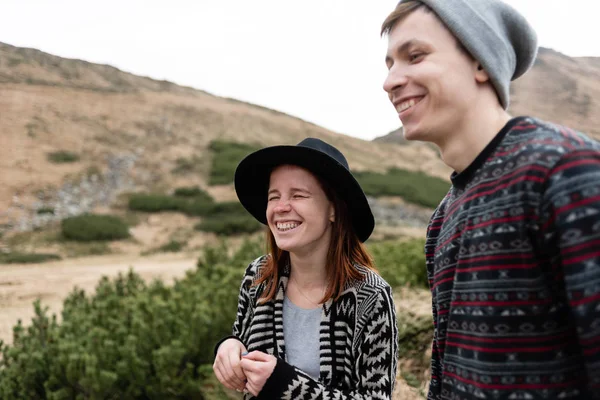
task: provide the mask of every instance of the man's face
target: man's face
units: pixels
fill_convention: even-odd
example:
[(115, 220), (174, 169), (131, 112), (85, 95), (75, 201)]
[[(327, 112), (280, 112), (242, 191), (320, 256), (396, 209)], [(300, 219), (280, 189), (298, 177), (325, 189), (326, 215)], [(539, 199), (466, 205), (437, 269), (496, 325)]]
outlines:
[(469, 110), (477, 99), (477, 83), (475, 77), (478, 64), (460, 48), (455, 38), (434, 13), (421, 8), (408, 15), (394, 26), (389, 35), (386, 63), (389, 71), (383, 86), (396, 110), (404, 127), (404, 135), (409, 140), (429, 141), (441, 145), (452, 135), (463, 127)]

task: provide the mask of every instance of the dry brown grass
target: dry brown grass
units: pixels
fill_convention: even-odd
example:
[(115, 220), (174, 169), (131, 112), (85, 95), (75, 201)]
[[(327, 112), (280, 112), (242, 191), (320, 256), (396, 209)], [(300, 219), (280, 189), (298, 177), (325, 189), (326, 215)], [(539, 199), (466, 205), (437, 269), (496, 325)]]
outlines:
[(600, 58), (571, 58), (551, 50), (541, 49), (536, 65), (525, 75), (514, 82), (512, 86), (512, 95), (510, 111), (514, 115), (530, 115), (574, 128), (600, 139)]
[[(22, 49), (0, 44), (0, 57), (8, 61), (0, 63), (0, 128), (2, 132), (0, 151), (0, 175), (3, 181), (0, 190), (0, 211), (12, 206), (15, 194), (26, 209), (34, 200), (34, 194), (41, 189), (57, 188), (67, 179), (81, 173), (91, 166), (102, 168), (108, 154), (134, 153), (140, 156), (133, 172), (140, 186), (166, 189), (179, 186), (205, 185), (210, 163), (207, 146), (215, 138), (266, 145), (294, 144), (308, 136), (319, 137), (339, 147), (346, 155), (353, 169), (382, 171), (393, 166), (417, 170), (445, 178), (449, 177), (449, 172), (432, 149), (417, 143), (406, 146), (390, 146), (386, 144), (369, 142), (336, 133), (279, 112), (235, 100), (217, 97), (204, 92), (128, 74), (111, 67), (64, 59), (29, 49)], [(46, 153), (63, 149), (81, 155), (78, 163), (56, 165), (47, 162)], [(199, 157), (198, 168), (191, 174), (174, 176), (171, 172), (180, 158)], [(215, 196), (230, 199), (231, 190), (214, 189)]]

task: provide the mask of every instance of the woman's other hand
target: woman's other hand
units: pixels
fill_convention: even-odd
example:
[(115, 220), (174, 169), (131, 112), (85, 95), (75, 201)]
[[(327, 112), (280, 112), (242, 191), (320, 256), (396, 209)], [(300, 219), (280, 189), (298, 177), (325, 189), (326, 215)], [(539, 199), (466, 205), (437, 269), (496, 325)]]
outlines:
[(252, 395), (257, 396), (259, 394), (267, 380), (271, 375), (277, 363), (277, 359), (273, 356), (259, 351), (254, 351), (243, 356), (240, 364), (247, 379), (246, 388)]
[(240, 392), (244, 390), (246, 383), (246, 377), (240, 363), (242, 353), (246, 353), (246, 348), (238, 339), (228, 339), (219, 346), (213, 367), (213, 369), (218, 380), (226, 387)]

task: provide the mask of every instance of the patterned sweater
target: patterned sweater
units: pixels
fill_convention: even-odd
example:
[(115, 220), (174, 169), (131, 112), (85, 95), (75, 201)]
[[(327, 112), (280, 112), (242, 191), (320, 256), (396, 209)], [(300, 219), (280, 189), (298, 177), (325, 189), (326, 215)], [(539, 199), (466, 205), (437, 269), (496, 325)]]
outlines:
[[(264, 289), (264, 284), (252, 286), (267, 258), (263, 256), (251, 263), (247, 269), (241, 286), (237, 316), (233, 326), (233, 336), (243, 342), (248, 351), (259, 350), (278, 357), (276, 366), (257, 399), (308, 399), (312, 400), (337, 399), (391, 399), (395, 381), (397, 362), (397, 331), (395, 310), (391, 288), (379, 275), (363, 267), (356, 266), (364, 274), (365, 280), (347, 286), (337, 301), (330, 300), (323, 305), (320, 327), (320, 377), (318, 381), (286, 362), (285, 345), (283, 334), (283, 302), (290, 270), (286, 268), (281, 275), (275, 300), (261, 304), (257, 302)], [(253, 398), (247, 393), (246, 399)]]
[(428, 227), (426, 250), (427, 266), (432, 293), (435, 331), (432, 358), (432, 377), (428, 399), (494, 399), (600, 399), (600, 144), (570, 129), (525, 117), (512, 119), (470, 166), (463, 172), (452, 176), (452, 187), (435, 212)]

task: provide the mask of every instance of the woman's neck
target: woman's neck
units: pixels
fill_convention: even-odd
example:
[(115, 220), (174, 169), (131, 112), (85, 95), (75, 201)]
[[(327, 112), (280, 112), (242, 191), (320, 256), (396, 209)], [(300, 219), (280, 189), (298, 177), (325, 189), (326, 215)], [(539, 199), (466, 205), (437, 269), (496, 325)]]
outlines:
[(291, 276), (301, 288), (320, 288), (326, 286), (327, 280), (326, 257), (317, 253), (302, 257), (301, 257), (292, 253), (290, 254), (291, 272)]

